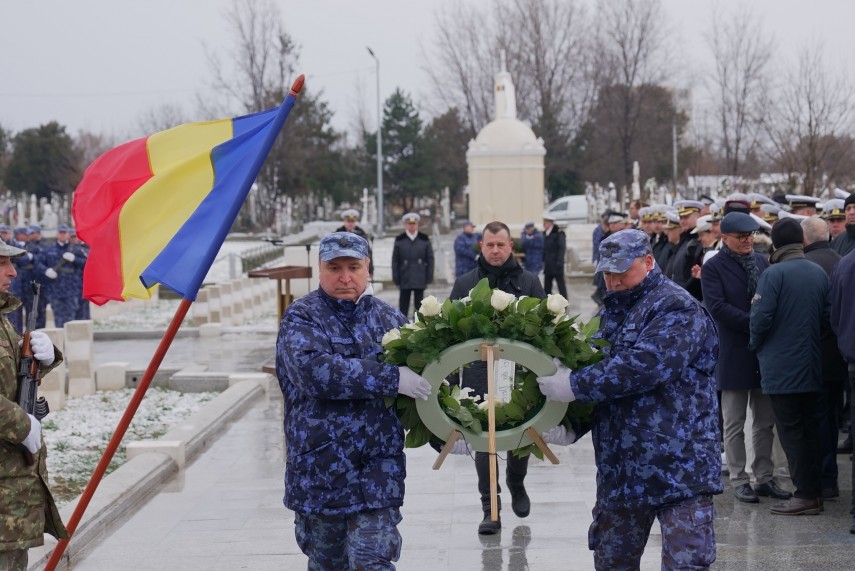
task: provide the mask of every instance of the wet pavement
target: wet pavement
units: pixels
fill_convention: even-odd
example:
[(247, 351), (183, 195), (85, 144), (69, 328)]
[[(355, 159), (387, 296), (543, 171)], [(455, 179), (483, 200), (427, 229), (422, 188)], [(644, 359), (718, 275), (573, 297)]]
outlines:
[[(306, 560), (295, 544), (292, 512), (282, 507), (284, 451), (281, 422), (281, 397), (277, 392), (229, 427), (218, 440), (166, 488), (72, 567), (78, 571), (135, 570), (180, 571), (250, 569), (255, 570), (305, 568)], [(520, 520), (509, 509), (502, 512), (503, 531), (495, 536), (478, 536), (476, 527), (482, 516), (472, 459), (451, 455), (439, 471), (430, 469), (437, 455), (430, 447), (407, 450), (408, 465), (407, 488), (402, 522), (403, 550), (397, 568), (403, 571), (480, 570), (592, 570), (593, 558), (587, 547), (587, 533), (595, 496), (595, 466), (590, 436), (569, 447), (554, 447), (561, 464), (556, 466), (533, 459), (526, 482), (532, 502), (531, 516)], [(850, 534), (851, 466), (847, 455), (839, 455), (841, 498), (827, 501), (822, 515), (793, 517), (771, 515), (768, 510), (773, 501), (764, 497), (758, 505), (735, 502), (730, 488), (716, 498), (718, 558), (713, 570), (855, 570), (855, 535)], [(271, 354), (276, 332), (243, 330), (212, 338), (189, 337), (177, 339), (164, 366), (194, 363), (207, 366), (209, 370), (257, 371), (256, 363)], [(157, 341), (110, 341), (109, 353), (144, 367)], [(580, 279), (570, 283), (571, 313), (581, 313), (585, 319), (593, 312), (590, 281)], [(661, 536), (655, 523), (640, 569), (660, 569)], [(378, 296), (396, 305), (398, 291), (387, 288)], [(426, 293), (443, 298), (450, 288), (439, 285)], [(101, 341), (96, 344), (96, 361), (105, 349)], [(507, 507), (511, 498), (504, 492)]]

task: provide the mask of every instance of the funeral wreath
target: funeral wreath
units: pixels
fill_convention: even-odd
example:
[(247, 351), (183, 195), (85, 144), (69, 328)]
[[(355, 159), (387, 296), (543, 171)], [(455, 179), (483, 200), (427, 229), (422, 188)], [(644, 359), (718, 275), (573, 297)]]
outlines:
[[(451, 421), (450, 425), (463, 427), (466, 434), (477, 436), (487, 431), (487, 396), (474, 394), (470, 387), (460, 387), (455, 381), (458, 369), (473, 359), (459, 357), (467, 352), (454, 351), (465, 345), (477, 348), (479, 342), (499, 342), (525, 359), (517, 359), (511, 375), (510, 393), (495, 402), (496, 434), (524, 426), (549, 406), (561, 406), (558, 418), (548, 428), (559, 422), (570, 428), (575, 423), (590, 421), (593, 405), (575, 402), (569, 404), (548, 402), (540, 392), (536, 372), (519, 364), (523, 360), (533, 363), (546, 361), (553, 371), (552, 358), (558, 358), (569, 369), (578, 369), (595, 363), (604, 358), (600, 348), (605, 345), (604, 341), (592, 338), (600, 326), (598, 317), (584, 323), (566, 315), (567, 300), (563, 296), (550, 294), (544, 299), (523, 296), (519, 298), (489, 286), (487, 279), (482, 279), (464, 299), (439, 302), (433, 295), (424, 299), (411, 324), (388, 331), (382, 339), (384, 361), (396, 365), (404, 365), (421, 374), (428, 368), (432, 373), (451, 355), (455, 355), (442, 371), (442, 377), (450, 375), (453, 383), (443, 380), (435, 391), (429, 406), (438, 407)], [(400, 395), (392, 400), (406, 432), (406, 447), (419, 447), (433, 439), (443, 441), (448, 434), (434, 434), (426, 425), (421, 415), (427, 410), (408, 396)], [(530, 444), (506, 447), (518, 455), (532, 453), (542, 458), (541, 450)]]

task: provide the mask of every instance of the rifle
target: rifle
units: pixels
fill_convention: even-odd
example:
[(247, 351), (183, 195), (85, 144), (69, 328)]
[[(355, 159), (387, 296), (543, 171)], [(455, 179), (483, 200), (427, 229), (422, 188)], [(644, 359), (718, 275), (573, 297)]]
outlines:
[[(30, 333), (35, 329), (41, 285), (33, 280), (31, 284), (33, 292), (33, 302), (31, 310), (28, 314), (26, 328), (24, 332), (18, 374), (17, 403), (26, 413), (31, 414), (40, 421), (50, 413), (47, 401), (43, 396), (37, 397), (37, 391), (41, 381), (41, 375), (38, 362), (33, 354), (30, 342)], [(32, 453), (24, 448), (25, 461), (28, 466), (33, 465), (35, 460)]]

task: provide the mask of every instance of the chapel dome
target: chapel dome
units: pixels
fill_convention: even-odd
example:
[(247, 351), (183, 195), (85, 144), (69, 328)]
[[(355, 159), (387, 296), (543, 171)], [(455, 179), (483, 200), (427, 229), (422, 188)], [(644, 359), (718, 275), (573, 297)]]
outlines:
[(482, 128), (475, 139), (469, 143), (469, 152), (487, 152), (492, 153), (497, 152), (544, 151), (543, 141), (536, 137), (532, 129), (524, 123), (516, 119), (510, 118), (499, 118), (492, 121)]

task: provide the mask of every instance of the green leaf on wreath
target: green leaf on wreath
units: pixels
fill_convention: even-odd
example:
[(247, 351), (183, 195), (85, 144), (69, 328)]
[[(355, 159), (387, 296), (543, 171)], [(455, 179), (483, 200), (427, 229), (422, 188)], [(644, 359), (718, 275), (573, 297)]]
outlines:
[(518, 404), (514, 402), (510, 402), (505, 404), (504, 408), (508, 419), (517, 420), (522, 420), (525, 415), (525, 411), (523, 407)]
[(406, 349), (407, 343), (401, 339), (397, 339), (389, 342), (385, 345), (385, 350), (389, 351), (397, 349)]
[(410, 430), (406, 433), (405, 442), (405, 446), (408, 448), (416, 448), (424, 445), (428, 443), (433, 435), (423, 424)]
[(424, 355), (421, 353), (411, 353), (407, 358), (407, 366), (417, 372), (423, 370), (426, 365), (426, 361)]
[(476, 302), (480, 302), (488, 306), (489, 306), (492, 295), (492, 289), (489, 285), (489, 282), (487, 278), (482, 278), (470, 292), (470, 298), (474, 305)]
[(457, 410), (461, 408), (460, 402), (454, 398), (450, 396), (446, 396), (441, 399), (443, 405), (452, 410)]
[(495, 408), (495, 423), (497, 427), (501, 426), (507, 422), (507, 414), (504, 408), (505, 405), (501, 405), (496, 407)]
[(582, 327), (581, 332), (586, 339), (591, 337), (595, 333), (599, 330), (599, 317), (594, 317), (586, 324)]
[(473, 321), (471, 317), (461, 317), (457, 322), (457, 329), (468, 339), (474, 329), (474, 325)]
[(517, 307), (517, 313), (524, 314), (528, 313), (534, 309), (541, 303), (541, 299), (533, 297), (524, 297), (518, 302)]
[(559, 358), (564, 356), (564, 352), (557, 346), (552, 338), (548, 337), (543, 345), (541, 349), (548, 354), (553, 357), (559, 357)]

